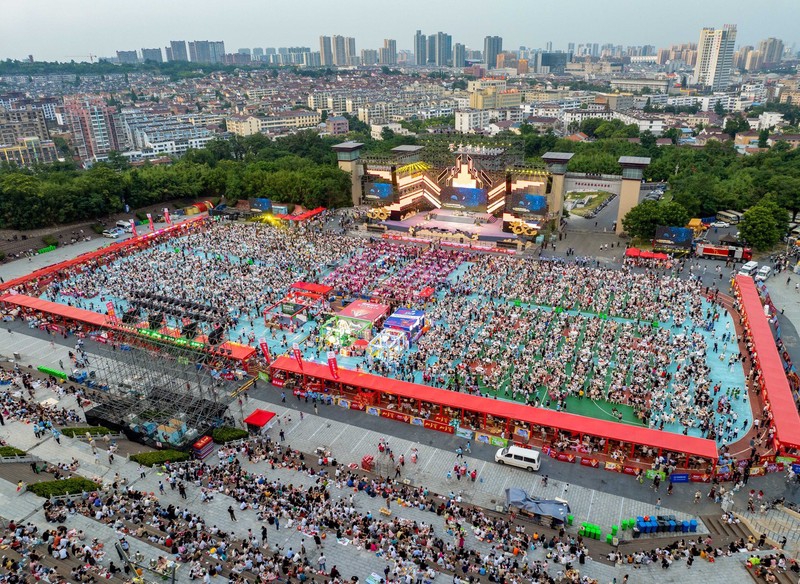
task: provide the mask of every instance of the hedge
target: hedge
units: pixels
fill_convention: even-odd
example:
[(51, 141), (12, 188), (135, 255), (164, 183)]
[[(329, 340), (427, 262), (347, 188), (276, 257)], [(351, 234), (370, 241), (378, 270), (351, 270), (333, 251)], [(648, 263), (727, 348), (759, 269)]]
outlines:
[(45, 246), (58, 246), (59, 242), (58, 238), (54, 236), (50, 235), (46, 235), (41, 238), (41, 239)]
[(189, 459), (190, 455), (186, 452), (168, 449), (169, 450), (164, 450), (142, 453), (130, 456), (131, 460), (140, 464), (151, 467), (168, 461), (171, 462), (181, 462)]
[(101, 436), (114, 433), (114, 431), (108, 428), (101, 426), (95, 426), (91, 427), (66, 427), (61, 429), (60, 431), (64, 436), (71, 437), (82, 437), (88, 432), (93, 436)]
[(98, 489), (98, 484), (88, 479), (81, 477), (72, 478), (61, 480), (45, 481), (28, 485), (27, 490), (32, 492), (38, 496), (48, 498), (54, 496), (83, 493), (85, 491), (93, 491)]
[(26, 452), (11, 446), (0, 446), (0, 457), (25, 456)]
[(215, 429), (212, 432), (213, 441), (218, 444), (222, 444), (233, 441), (245, 438), (249, 435), (247, 431), (239, 428), (223, 426)]

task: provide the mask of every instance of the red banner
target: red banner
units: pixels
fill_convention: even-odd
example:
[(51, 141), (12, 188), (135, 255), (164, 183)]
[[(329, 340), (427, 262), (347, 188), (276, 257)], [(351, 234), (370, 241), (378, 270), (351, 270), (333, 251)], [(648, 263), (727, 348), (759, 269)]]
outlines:
[(691, 473), (689, 477), (691, 482), (698, 482), (707, 483), (711, 481), (711, 476), (707, 474), (701, 473)]
[(153, 232), (154, 230), (154, 225), (151, 213), (147, 213), (146, 216), (148, 220), (149, 226), (150, 231)]
[(382, 417), (399, 421), (406, 423), (410, 423), (410, 416), (406, 414), (401, 413), (390, 410), (382, 409), (380, 412), (380, 416)]
[(137, 236), (138, 234), (136, 229), (136, 225), (134, 219), (130, 219), (130, 223), (132, 231), (133, 236)]
[(338, 369), (338, 365), (336, 357), (336, 353), (333, 351), (328, 351), (327, 355), (329, 368), (332, 375), (334, 379), (339, 379)]
[(265, 339), (261, 338), (259, 341), (259, 345), (263, 356), (268, 366), (271, 362), (271, 358), (268, 345)]
[(294, 342), (293, 347), (293, 355), (296, 360), (301, 371), (303, 370), (303, 364), (302, 353), (298, 344)]
[(448, 424), (444, 424), (431, 420), (424, 420), (423, 426), (428, 429), (433, 429), (442, 432), (452, 434), (455, 432), (455, 428)]
[(564, 453), (562, 452), (557, 455), (556, 459), (560, 461), (565, 462), (574, 463), (576, 459), (575, 455), (568, 453)]
[(168, 208), (164, 208), (163, 210), (164, 216), (165, 221), (167, 225), (172, 225), (172, 223)]
[(594, 468), (598, 468), (599, 466), (599, 461), (596, 459), (585, 458), (581, 458), (581, 460), (580, 464), (584, 466), (588, 466)]
[(622, 471), (625, 474), (635, 476), (638, 470), (640, 470), (635, 467), (629, 466), (623, 466)]
[(108, 316), (113, 320), (115, 321), (116, 319), (115, 309), (113, 303), (109, 301), (106, 304)]

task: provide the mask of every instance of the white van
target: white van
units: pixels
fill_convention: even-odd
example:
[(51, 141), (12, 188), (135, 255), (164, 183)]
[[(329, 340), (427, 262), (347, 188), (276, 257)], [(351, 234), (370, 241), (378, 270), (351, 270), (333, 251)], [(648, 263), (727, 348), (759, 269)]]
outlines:
[(126, 232), (132, 232), (132, 228), (129, 220), (118, 220), (116, 223), (116, 227), (122, 229)]
[(516, 446), (511, 446), (497, 450), (495, 456), (495, 461), (500, 464), (506, 464), (523, 468), (531, 472), (539, 470), (541, 463), (541, 455), (539, 451), (531, 449), (523, 448)]
[(758, 262), (754, 261), (749, 261), (743, 265), (740, 269), (738, 273), (740, 275), (750, 276), (753, 277), (756, 273), (758, 269)]
[(768, 266), (764, 265), (757, 272), (755, 276), (755, 281), (764, 281), (768, 279), (772, 273), (772, 269)]

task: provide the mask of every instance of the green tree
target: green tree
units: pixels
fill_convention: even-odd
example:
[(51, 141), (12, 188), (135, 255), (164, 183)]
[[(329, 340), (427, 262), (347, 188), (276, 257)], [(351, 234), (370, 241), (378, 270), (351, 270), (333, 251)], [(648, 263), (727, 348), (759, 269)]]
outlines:
[(767, 205), (755, 205), (745, 212), (742, 220), (739, 226), (740, 238), (749, 245), (758, 250), (767, 250), (779, 242), (782, 234), (778, 227), (775, 215), (772, 209)]
[(758, 148), (767, 148), (768, 146), (769, 130), (765, 128), (759, 132), (758, 141)]
[(721, 102), (721, 101), (718, 100), (715, 104), (714, 109), (714, 113), (719, 116), (724, 116), (725, 114), (725, 110)]
[(655, 237), (656, 226), (683, 226), (687, 224), (689, 215), (683, 206), (675, 202), (645, 201), (629, 211), (622, 221), (625, 231), (632, 236), (648, 239)]

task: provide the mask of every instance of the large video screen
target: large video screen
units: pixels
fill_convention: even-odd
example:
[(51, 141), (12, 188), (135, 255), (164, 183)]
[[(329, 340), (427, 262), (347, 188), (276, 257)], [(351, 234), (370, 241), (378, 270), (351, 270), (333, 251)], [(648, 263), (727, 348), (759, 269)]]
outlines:
[(521, 192), (512, 192), (510, 196), (510, 211), (515, 213), (524, 214), (546, 215), (548, 207), (547, 202), (547, 197), (536, 194)]
[(391, 199), (393, 194), (393, 185), (389, 183), (371, 182), (365, 182), (365, 199), (373, 201), (387, 201)]
[(486, 212), (488, 201), (488, 192), (484, 189), (464, 187), (443, 187), (441, 194), (441, 201), (443, 208), (477, 212)]

